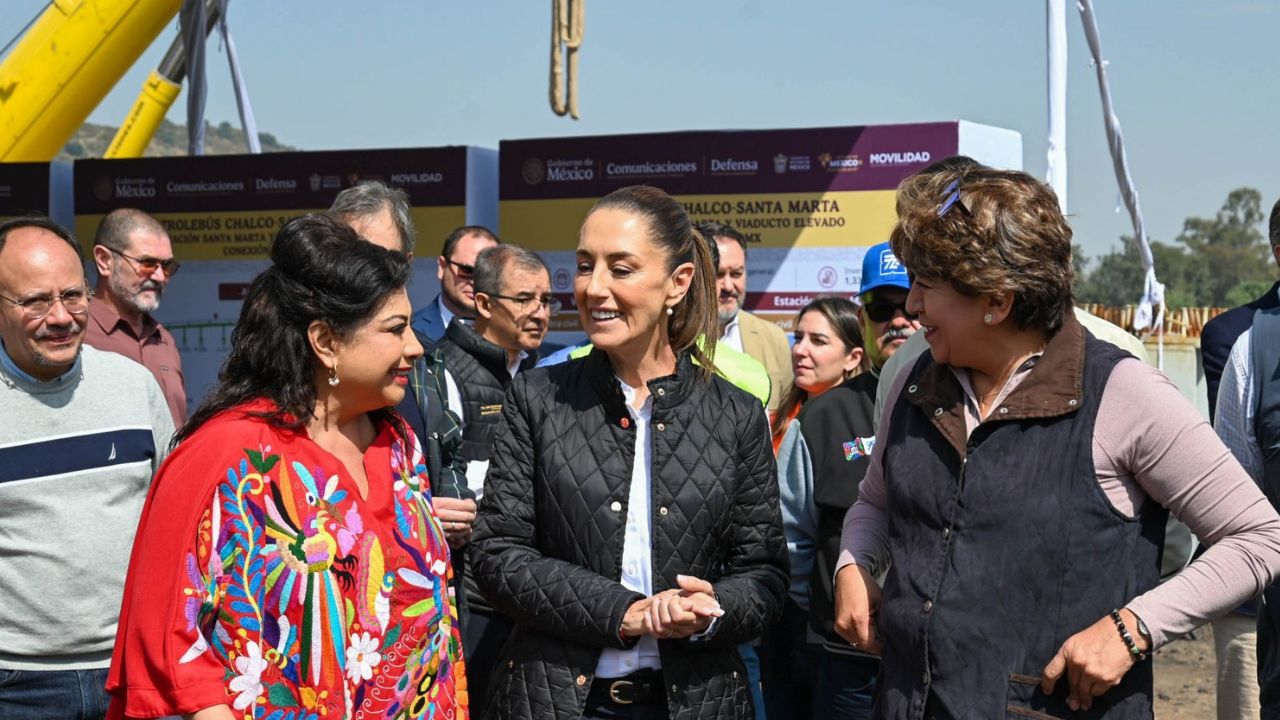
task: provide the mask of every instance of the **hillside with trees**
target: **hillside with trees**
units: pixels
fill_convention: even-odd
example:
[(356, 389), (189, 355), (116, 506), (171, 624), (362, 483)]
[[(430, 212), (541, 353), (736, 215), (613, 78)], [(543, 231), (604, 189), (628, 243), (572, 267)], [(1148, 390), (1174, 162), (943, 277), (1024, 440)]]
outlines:
[[(117, 127), (85, 123), (57, 156), (56, 160), (71, 160), (101, 157), (117, 131)], [(244, 132), (239, 127), (225, 121), (215, 126), (206, 122), (205, 141), (205, 153), (211, 155), (248, 153)], [(163, 120), (147, 149), (145, 157), (187, 156), (187, 126)], [(293, 151), (300, 149), (280, 143), (271, 133), (258, 133), (263, 153)]]

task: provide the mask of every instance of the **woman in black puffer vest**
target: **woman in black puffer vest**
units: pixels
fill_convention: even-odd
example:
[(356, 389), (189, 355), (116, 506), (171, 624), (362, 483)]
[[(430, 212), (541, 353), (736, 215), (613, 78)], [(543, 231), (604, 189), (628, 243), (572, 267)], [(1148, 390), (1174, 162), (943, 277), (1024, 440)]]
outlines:
[(495, 674), (487, 718), (576, 720), (580, 718), (753, 718), (746, 675), (736, 646), (759, 635), (778, 615), (787, 586), (787, 563), (768, 425), (759, 401), (710, 373), (718, 325), (713, 268), (706, 243), (695, 233), (683, 208), (659, 189), (639, 186), (618, 190), (598, 202), (584, 221), (577, 250), (575, 300), (594, 351), (584, 358), (518, 375), (508, 393), (479, 512), (472, 557), (480, 591), (517, 623)]

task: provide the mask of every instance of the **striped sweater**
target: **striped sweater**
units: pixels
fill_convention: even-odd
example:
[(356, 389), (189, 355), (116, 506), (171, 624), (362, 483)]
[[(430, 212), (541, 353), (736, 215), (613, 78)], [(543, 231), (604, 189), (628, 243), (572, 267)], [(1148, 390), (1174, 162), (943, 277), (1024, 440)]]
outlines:
[(0, 668), (14, 670), (63, 670), (107, 667), (112, 651), (125, 574), (140, 509), (153, 474), (163, 458), (174, 429), (167, 403), (155, 379), (144, 367), (121, 356), (84, 346), (78, 363), (65, 377), (49, 382), (34, 382), (13, 372), (12, 363), (0, 363)]

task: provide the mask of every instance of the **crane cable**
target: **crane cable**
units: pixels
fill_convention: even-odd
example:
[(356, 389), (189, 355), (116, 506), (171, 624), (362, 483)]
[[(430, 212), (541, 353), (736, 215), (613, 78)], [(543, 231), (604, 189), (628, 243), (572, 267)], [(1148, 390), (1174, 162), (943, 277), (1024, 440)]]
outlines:
[[(585, 19), (585, 0), (553, 0), (553, 30), (552, 35), (550, 100), (553, 111), (558, 117), (568, 114), (574, 119), (581, 119), (578, 107), (578, 51), (582, 43)], [(564, 63), (566, 52), (568, 56), (567, 77)]]
[(33, 16), (21, 30), (9, 40), (3, 48), (0, 48), (0, 58), (3, 58), (8, 52), (17, 42), (36, 22), (52, 4), (52, 0), (39, 12)]

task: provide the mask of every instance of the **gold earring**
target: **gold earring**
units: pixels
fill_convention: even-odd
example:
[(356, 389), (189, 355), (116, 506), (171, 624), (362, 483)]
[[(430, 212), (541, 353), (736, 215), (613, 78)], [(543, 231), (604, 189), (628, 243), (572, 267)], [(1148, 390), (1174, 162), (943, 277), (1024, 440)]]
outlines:
[(340, 379), (338, 376), (337, 364), (336, 362), (329, 372), (328, 383), (331, 386), (336, 386), (340, 384)]

